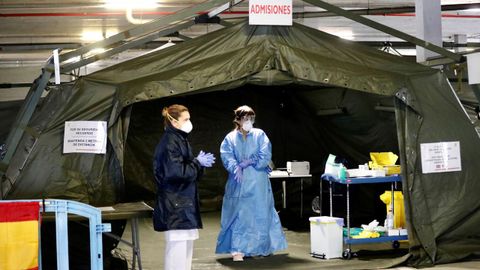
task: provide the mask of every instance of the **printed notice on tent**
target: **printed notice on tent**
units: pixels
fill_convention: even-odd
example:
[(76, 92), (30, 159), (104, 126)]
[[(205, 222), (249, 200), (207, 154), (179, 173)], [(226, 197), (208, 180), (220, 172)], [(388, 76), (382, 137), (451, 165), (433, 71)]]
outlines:
[(85, 153), (106, 154), (107, 129), (107, 121), (66, 121), (65, 124), (63, 153)]
[(426, 143), (421, 144), (421, 149), (422, 171), (423, 174), (432, 173), (436, 173), (457, 171), (461, 171), (460, 141), (452, 141), (454, 142)]
[(283, 25), (292, 26), (292, 15), (293, 11), (292, 0), (249, 0), (249, 25)]

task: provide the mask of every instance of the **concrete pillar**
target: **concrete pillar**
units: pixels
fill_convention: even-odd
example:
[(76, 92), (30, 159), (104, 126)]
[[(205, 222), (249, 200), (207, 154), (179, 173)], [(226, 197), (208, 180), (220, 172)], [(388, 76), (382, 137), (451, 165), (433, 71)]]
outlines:
[(467, 35), (465, 34), (454, 34), (453, 38), (454, 46), (455, 46), (454, 49), (455, 52), (461, 52), (466, 51), (467, 43)]
[[(442, 47), (442, 37), (441, 14), (441, 0), (415, 0), (416, 25), (417, 37), (424, 40), (436, 45)], [(438, 54), (427, 50), (422, 47), (417, 46), (417, 62), (422, 62), (427, 60), (427, 58), (438, 55)]]

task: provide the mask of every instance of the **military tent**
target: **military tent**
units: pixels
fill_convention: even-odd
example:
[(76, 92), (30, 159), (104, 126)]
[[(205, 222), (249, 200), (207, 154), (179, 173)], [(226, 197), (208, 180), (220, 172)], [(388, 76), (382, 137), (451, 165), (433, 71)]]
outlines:
[[(412, 266), (452, 262), (465, 258), (480, 249), (480, 202), (477, 194), (480, 188), (476, 170), (479, 166), (480, 141), (478, 134), (446, 78), (441, 71), (409, 62), (401, 58), (297, 24), (290, 27), (262, 26), (249, 26), (247, 22), (242, 22), (198, 38), (115, 65), (53, 89), (37, 110), (8, 168), (3, 186), (7, 199), (50, 197), (72, 199), (96, 205), (106, 205), (125, 200), (150, 199), (154, 191), (151, 168), (152, 151), (162, 132), (160, 113), (163, 106), (180, 102), (190, 107), (194, 129), (191, 135), (193, 149), (216, 152), (223, 137), (232, 127), (232, 110), (238, 105), (249, 104), (257, 111), (257, 124), (267, 132), (273, 143), (273, 158), (277, 166), (290, 159), (311, 160), (313, 174), (321, 174), (328, 152), (345, 156), (354, 166), (368, 160), (369, 151), (393, 151), (399, 154), (402, 167), (402, 180), (409, 234)], [(108, 139), (107, 154), (62, 154), (64, 122), (76, 120), (108, 120)], [(421, 143), (459, 142), (461, 154), (461, 171), (422, 174)], [(218, 161), (214, 169), (207, 171), (202, 195), (211, 197), (222, 193), (225, 174)], [(374, 109), (382, 107), (394, 108), (394, 113)], [(379, 199), (366, 196), (362, 200)]]

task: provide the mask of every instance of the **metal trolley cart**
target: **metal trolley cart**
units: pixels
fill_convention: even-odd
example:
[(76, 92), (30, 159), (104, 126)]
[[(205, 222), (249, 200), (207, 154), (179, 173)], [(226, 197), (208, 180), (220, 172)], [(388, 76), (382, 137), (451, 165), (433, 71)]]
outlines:
[(396, 187), (396, 183), (401, 181), (401, 177), (399, 175), (395, 175), (382, 177), (369, 177), (347, 178), (344, 180), (325, 174), (320, 178), (324, 181), (330, 181), (329, 193), (330, 215), (331, 217), (333, 214), (333, 196), (332, 191), (333, 183), (337, 183), (346, 185), (346, 200), (347, 214), (346, 218), (347, 220), (347, 235), (344, 239), (344, 243), (347, 247), (344, 251), (342, 255), (344, 259), (351, 259), (352, 255), (353, 255), (351, 247), (352, 244), (364, 244), (369, 243), (392, 242), (393, 248), (399, 248), (399, 240), (408, 240), (408, 235), (392, 236), (384, 236), (376, 238), (372, 238), (352, 239), (350, 233), (350, 201), (349, 186), (353, 184), (366, 184), (387, 183), (391, 183), (391, 192), (392, 196), (391, 200), (392, 204), (392, 212), (394, 212), (394, 187)]

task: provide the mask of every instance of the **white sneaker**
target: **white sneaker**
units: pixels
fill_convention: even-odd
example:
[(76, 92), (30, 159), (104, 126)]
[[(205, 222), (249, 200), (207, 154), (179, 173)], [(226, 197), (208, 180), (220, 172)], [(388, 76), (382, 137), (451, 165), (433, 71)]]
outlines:
[(237, 254), (233, 255), (233, 261), (244, 261), (243, 256), (242, 254)]

